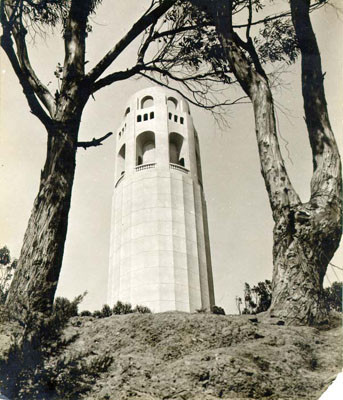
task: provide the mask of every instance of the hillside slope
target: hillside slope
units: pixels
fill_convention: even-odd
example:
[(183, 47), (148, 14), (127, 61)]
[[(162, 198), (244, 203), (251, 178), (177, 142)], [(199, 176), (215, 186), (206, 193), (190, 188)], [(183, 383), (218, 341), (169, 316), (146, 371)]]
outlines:
[(225, 316), (209, 314), (190, 314), (173, 312), (158, 314), (133, 314), (97, 319), (90, 317), (73, 317), (64, 332), (61, 339), (44, 363), (36, 368), (32, 385), (36, 387), (37, 398), (31, 393), (29, 398), (23, 394), (20, 398), (61, 399), (115, 400), (138, 399), (150, 400), (173, 399), (183, 400), (240, 399), (317, 399), (342, 367), (341, 356), (342, 340), (340, 327), (319, 330), (315, 328), (278, 325), (279, 321), (261, 316)]

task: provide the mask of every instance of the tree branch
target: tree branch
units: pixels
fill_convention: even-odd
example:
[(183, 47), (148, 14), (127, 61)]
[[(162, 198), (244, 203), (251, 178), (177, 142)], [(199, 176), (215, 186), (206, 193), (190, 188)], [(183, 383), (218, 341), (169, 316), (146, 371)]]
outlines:
[[(17, 4), (6, 5), (5, 3), (2, 18), (2, 22), (4, 33), (4, 37), (11, 43), (10, 35), (12, 34), (16, 44), (17, 52), (16, 58), (21, 71), (21, 75), (25, 75), (28, 84), (32, 87), (32, 89), (46, 108), (51, 116), (53, 116), (55, 111), (55, 106), (54, 99), (47, 87), (43, 85), (35, 73), (31, 65), (29, 58), (25, 40), (26, 30), (21, 23), (15, 20), (14, 16), (16, 12)], [(11, 11), (12, 6), (15, 8)], [(9, 46), (13, 48), (12, 44)], [(8, 23), (10, 19), (11, 23)]]
[(164, 0), (160, 5), (148, 13), (143, 15), (132, 27), (124, 37), (113, 47), (93, 69), (87, 74), (87, 79), (92, 83), (96, 81), (102, 74), (115, 60), (129, 44), (143, 32), (147, 28), (153, 23), (157, 21), (167, 10), (173, 6), (176, 0)]
[(92, 94), (104, 87), (110, 85), (115, 82), (127, 79), (133, 76), (139, 72), (145, 69), (145, 66), (142, 64), (137, 64), (137, 65), (125, 71), (118, 71), (108, 75), (101, 79), (95, 82), (91, 87), (91, 92)]
[(86, 29), (88, 17), (91, 10), (92, 0), (72, 0), (66, 24), (64, 35), (65, 59), (64, 58), (63, 78), (61, 92), (64, 92), (71, 82), (83, 78), (85, 73), (85, 51), (86, 45), (85, 41), (86, 37)]
[(98, 138), (99, 139), (94, 138), (90, 141), (81, 142), (77, 142), (77, 147), (83, 147), (85, 150), (90, 147), (96, 147), (102, 145), (102, 142), (112, 135), (114, 133), (112, 132), (108, 132), (107, 134), (102, 137)]
[(14, 50), (12, 40), (8, 32), (4, 32), (0, 39), (0, 43), (6, 54), (16, 74), (23, 89), (23, 92), (26, 98), (32, 113), (43, 123), (46, 128), (51, 125), (51, 120), (48, 115), (44, 110), (36, 97), (35, 93), (27, 77), (23, 72)]
[(323, 80), (324, 76), (322, 71), (321, 58), (315, 34), (313, 30), (309, 14), (310, 10), (310, 0), (290, 0), (292, 19), (301, 54), (302, 62), (302, 91), (306, 121), (313, 157), (313, 167), (314, 171), (311, 183), (311, 199), (317, 202), (338, 203), (338, 208), (341, 207), (342, 195), (342, 186), (341, 163), (336, 141), (331, 127), (328, 113)]

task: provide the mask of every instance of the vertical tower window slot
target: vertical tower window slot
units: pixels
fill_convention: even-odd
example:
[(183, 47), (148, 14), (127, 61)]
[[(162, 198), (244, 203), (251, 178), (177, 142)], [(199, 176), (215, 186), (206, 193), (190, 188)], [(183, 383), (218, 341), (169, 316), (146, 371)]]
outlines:
[(144, 121), (147, 121), (148, 119), (148, 114), (146, 114), (148, 113), (144, 114)]
[(137, 122), (141, 122), (142, 121), (142, 117), (143, 116), (139, 115), (137, 117)]
[(178, 122), (178, 116), (176, 115), (174, 115), (174, 121), (177, 122)]
[(184, 118), (182, 117), (180, 117), (180, 123), (183, 124), (184, 124)]
[(154, 119), (154, 112), (151, 112), (150, 115), (150, 119)]
[(172, 113), (169, 113), (169, 118), (171, 121), (172, 117)]

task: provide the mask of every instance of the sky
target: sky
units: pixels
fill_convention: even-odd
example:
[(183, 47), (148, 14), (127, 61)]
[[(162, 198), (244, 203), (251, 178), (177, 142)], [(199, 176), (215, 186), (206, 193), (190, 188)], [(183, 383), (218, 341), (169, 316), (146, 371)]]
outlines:
[[(252, 108), (250, 104), (232, 106), (225, 110), (226, 126), (219, 125), (208, 111), (191, 106), (191, 112), (199, 135), (205, 196), (207, 201), (216, 304), (223, 307), (227, 313), (237, 313), (235, 297), (242, 296), (245, 281), (253, 285), (272, 276), (272, 236), (273, 222), (267, 194), (260, 171)], [(80, 308), (92, 310), (99, 309), (106, 301), (110, 230), (111, 201), (114, 183), (114, 160), (115, 134), (102, 146), (78, 151), (76, 171), (63, 264), (57, 294), (71, 299), (84, 292), (88, 292)], [(30, 113), (20, 86), (5, 56), (2, 52), (0, 58), (0, 184), (2, 189), (0, 199), (0, 246), (7, 245), (13, 257), (18, 257), (27, 223), (39, 185), (40, 172), (44, 164), (46, 149), (46, 133), (38, 120)], [(281, 75), (283, 84), (274, 91), (281, 148), (290, 177), (302, 200), (308, 201), (312, 168), (311, 155), (303, 113), (300, 78), (300, 65), (298, 61)], [(338, 42), (343, 36), (343, 14), (329, 6), (311, 15), (322, 56), (326, 94), (331, 122), (342, 155), (343, 152), (342, 121), (343, 92), (342, 87), (343, 48)], [(83, 113), (79, 140), (90, 140), (111, 131), (115, 132), (121, 121), (128, 98), (138, 90), (152, 85), (145, 80), (130, 79), (110, 86), (97, 93), (94, 100), (90, 99)], [(119, 0), (114, 3), (106, 0), (92, 19), (93, 31), (90, 35), (87, 46), (87, 58), (90, 68), (122, 37), (149, 2), (138, 0)], [(32, 62), (41, 80), (52, 88), (58, 84), (53, 73), (58, 62), (63, 62), (63, 44), (58, 35), (49, 34), (44, 40), (38, 37), (32, 40), (29, 49)], [(138, 41), (122, 54), (111, 71), (125, 69), (130, 66), (135, 58)], [(325, 284), (343, 278), (343, 272), (329, 268)], [(343, 267), (342, 245), (331, 262)], [(288, 1), (281, 0), (280, 9), (287, 9)], [(230, 93), (233, 99), (239, 92)]]

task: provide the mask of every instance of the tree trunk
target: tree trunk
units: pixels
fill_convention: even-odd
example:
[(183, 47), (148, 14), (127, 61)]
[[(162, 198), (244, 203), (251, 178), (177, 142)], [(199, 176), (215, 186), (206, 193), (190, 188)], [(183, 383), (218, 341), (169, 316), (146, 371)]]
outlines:
[(69, 209), (70, 209), (72, 187), (74, 178), (77, 137), (80, 119), (72, 121), (65, 123), (56, 122), (48, 132), (48, 138), (47, 155), (44, 169), (41, 174), (40, 186), (29, 221), (26, 231), (17, 269), (7, 297), (6, 304), (13, 315), (22, 321), (28, 313), (35, 312), (44, 313), (51, 310), (61, 267), (67, 230)]
[(309, 16), (310, 0), (290, 0), (292, 19), (302, 58), (302, 89), (307, 128), (313, 156), (313, 174), (311, 182), (311, 197), (309, 202), (287, 210), (283, 223), (277, 222), (274, 231), (274, 253), (273, 296), (270, 312), (301, 324), (319, 323), (327, 318), (327, 308), (323, 296), (323, 280), (329, 263), (339, 244), (342, 232), (342, 185), (341, 162), (336, 142), (330, 124), (326, 103), (320, 54)]
[[(315, 324), (327, 319), (327, 310), (323, 297), (323, 281), (328, 264), (338, 246), (342, 230), (341, 220), (342, 204), (341, 165), (336, 143), (330, 125), (326, 107), (321, 69), (319, 52), (309, 18), (308, 10), (309, 0), (291, 0), (293, 18), (302, 55), (302, 77), (306, 119), (314, 161), (314, 173), (311, 183), (311, 199), (309, 203), (302, 203), (294, 189), (287, 174), (278, 141), (275, 120), (273, 100), (267, 77), (260, 63), (250, 38), (245, 44), (232, 30), (232, 11), (230, 3), (218, 8), (212, 14), (216, 29), (231, 69), (243, 89), (252, 101), (254, 111), (256, 132), (262, 175), (264, 179), (275, 223), (274, 230), (272, 300), (269, 314), (284, 318), (288, 324)], [(249, 52), (250, 60), (245, 55)], [(207, 7), (207, 12), (213, 11)]]

